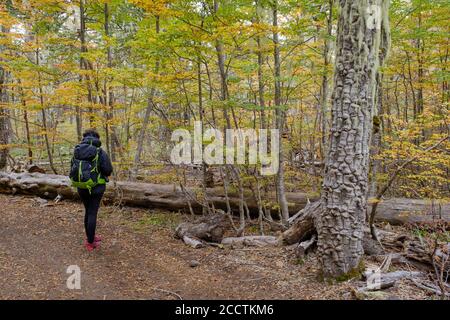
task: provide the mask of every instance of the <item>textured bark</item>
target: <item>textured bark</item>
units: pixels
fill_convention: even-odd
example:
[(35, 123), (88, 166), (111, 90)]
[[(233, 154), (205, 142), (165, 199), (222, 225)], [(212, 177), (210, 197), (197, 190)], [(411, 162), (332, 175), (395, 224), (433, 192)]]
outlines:
[(377, 71), (379, 66), (379, 52), (382, 16), (375, 13), (386, 13), (383, 7), (388, 5), (386, 0), (363, 0), (359, 1), (339, 0), (340, 14), (338, 25), (334, 85), (332, 100), (332, 121), (330, 143), (326, 161), (325, 172), (320, 204), (315, 210), (315, 224), (318, 234), (318, 251), (324, 277), (336, 277), (350, 272), (358, 267), (363, 253), (363, 230), (367, 206), (369, 155)]
[[(203, 214), (211, 213), (211, 211), (207, 196), (206, 195), (206, 188), (214, 186), (214, 177), (212, 172), (207, 164), (202, 160), (202, 190), (203, 198), (202, 200), (204, 204)], [(202, 132), (204, 132), (204, 115), (205, 111), (203, 107), (203, 99), (202, 76), (202, 66), (201, 61), (202, 60), (198, 59), (197, 64), (197, 75), (198, 97), (199, 119), (201, 123), (202, 127)]]
[[(84, 53), (86, 51), (85, 38), (85, 32), (84, 9), (84, 0), (80, 0), (79, 2), (80, 20), (79, 37), (81, 45), (81, 53)], [(83, 124), (82, 117), (82, 110), (79, 104), (76, 107), (76, 125), (77, 137), (77, 141), (81, 141), (82, 137)], [(82, 71), (84, 67), (83, 57), (80, 56), (79, 66)], [(81, 74), (79, 77), (80, 86), (83, 81), (83, 77)], [(81, 105), (81, 98), (80, 103)]]

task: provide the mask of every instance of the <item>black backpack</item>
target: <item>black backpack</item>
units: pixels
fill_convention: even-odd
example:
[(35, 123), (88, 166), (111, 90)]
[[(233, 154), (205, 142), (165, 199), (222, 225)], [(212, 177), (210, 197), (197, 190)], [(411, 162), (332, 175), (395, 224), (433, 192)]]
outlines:
[(96, 186), (102, 184), (106, 184), (106, 180), (101, 175), (99, 168), (99, 158), (101, 149), (96, 147), (91, 144), (80, 144), (75, 147), (74, 155), (71, 162), (71, 167), (69, 176), (73, 187), (81, 189), (86, 189), (90, 191)]

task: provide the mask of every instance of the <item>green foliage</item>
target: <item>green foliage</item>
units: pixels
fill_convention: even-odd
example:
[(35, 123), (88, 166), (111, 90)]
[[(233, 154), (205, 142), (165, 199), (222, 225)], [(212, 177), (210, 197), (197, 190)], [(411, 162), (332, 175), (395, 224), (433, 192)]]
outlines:
[[(335, 29), (338, 12), (327, 0), (278, 0), (279, 27), (272, 27), (273, 0), (220, 1), (216, 11), (211, 1), (174, 0), (140, 0), (84, 1), (85, 32), (84, 47), (81, 42), (79, 1), (47, 0), (11, 1), (0, 12), (0, 25), (7, 26), (9, 31), (0, 33), (0, 66), (11, 74), (11, 82), (7, 88), (12, 99), (4, 108), (10, 109), (16, 134), (12, 143), (19, 148), (12, 153), (25, 156), (30, 148), (36, 159), (46, 158), (43, 136), (49, 135), (51, 150), (63, 167), (70, 144), (78, 140), (76, 118), (80, 116), (83, 129), (94, 125), (109, 142), (107, 147), (116, 154), (119, 174), (125, 176), (133, 167), (138, 138), (142, 129), (145, 110), (151, 108), (143, 156), (153, 166), (167, 163), (171, 131), (176, 128), (193, 128), (193, 121), (200, 119), (200, 99), (203, 107), (203, 118), (208, 127), (225, 128), (227, 113), (232, 127), (250, 128), (273, 127), (275, 112), (274, 94), (276, 81), (281, 82), (281, 109), (287, 113), (283, 147), (285, 161), (286, 190), (320, 191), (322, 168), (313, 164), (324, 162), (330, 119), (330, 94), (323, 100), (324, 82), (329, 93), (332, 88)], [(402, 163), (415, 156), (421, 156), (402, 171), (388, 194), (395, 196), (422, 197), (448, 199), (449, 144), (445, 142), (432, 152), (423, 151), (448, 133), (449, 114), (448, 103), (449, 60), (447, 56), (449, 1), (436, 0), (422, 1), (391, 0), (392, 50), (383, 71), (382, 111), (374, 119), (374, 130), (382, 132), (383, 140), (378, 158), (382, 163), (377, 179), (381, 187)], [(276, 30), (280, 34), (281, 77), (274, 76), (274, 49), (273, 34)], [(245, 165), (238, 168), (245, 187), (253, 186), (256, 166)], [(274, 190), (274, 179), (255, 175), (264, 191), (262, 197), (265, 205), (272, 207), (264, 193)], [(158, 177), (150, 175), (147, 180), (160, 182), (174, 180), (175, 173), (162, 173)], [(221, 47), (226, 79), (221, 78), (217, 49)], [(47, 113), (49, 125), (46, 131), (42, 129), (42, 109)], [(116, 133), (120, 146), (112, 147), (112, 130)], [(230, 190), (237, 190), (235, 178), (231, 180)], [(26, 141), (26, 122), (28, 122), (30, 141)], [(327, 43), (329, 47), (328, 57), (324, 54)], [(35, 59), (38, 51), (40, 59), (39, 65)], [(107, 21), (109, 25), (109, 33), (104, 29)], [(108, 10), (108, 22), (105, 13), (106, 3)]]

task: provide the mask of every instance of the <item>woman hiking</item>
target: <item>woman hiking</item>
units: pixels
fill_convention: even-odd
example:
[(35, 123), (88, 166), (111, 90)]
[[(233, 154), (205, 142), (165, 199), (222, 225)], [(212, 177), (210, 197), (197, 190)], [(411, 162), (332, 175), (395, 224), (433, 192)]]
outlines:
[(84, 244), (88, 251), (92, 251), (100, 245), (101, 238), (95, 235), (96, 229), (97, 214), (99, 209), (102, 198), (106, 189), (106, 184), (108, 181), (108, 177), (112, 174), (113, 170), (112, 164), (108, 155), (101, 147), (100, 137), (97, 131), (89, 129), (84, 132), (82, 142), (75, 147), (73, 157), (71, 163), (70, 178), (73, 186), (77, 188), (80, 197), (85, 207), (85, 212), (84, 225), (87, 238)]

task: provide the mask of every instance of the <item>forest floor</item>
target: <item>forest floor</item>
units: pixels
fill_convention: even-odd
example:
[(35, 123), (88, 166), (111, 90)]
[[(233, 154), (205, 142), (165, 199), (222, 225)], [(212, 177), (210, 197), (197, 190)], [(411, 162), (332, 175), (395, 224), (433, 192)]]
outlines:
[[(97, 231), (103, 238), (101, 249), (88, 253), (83, 246), (84, 237), (82, 205), (74, 202), (46, 203), (32, 197), (17, 197), (0, 195), (0, 299), (227, 299), (348, 299), (352, 289), (365, 284), (357, 279), (330, 285), (319, 280), (316, 259), (313, 253), (303, 261), (298, 261), (288, 248), (271, 248), (223, 249), (212, 247), (200, 249), (192, 249), (173, 237), (173, 229), (179, 222), (193, 219), (189, 215), (133, 208), (101, 207)], [(403, 280), (378, 298), (383, 299), (423, 299), (430, 298), (429, 294), (418, 289), (407, 280)], [(67, 267), (77, 265), (81, 270), (81, 290), (68, 290), (66, 283), (68, 278)], [(193, 259), (200, 264), (192, 268)]]

